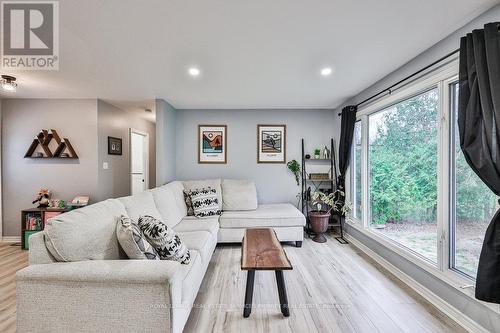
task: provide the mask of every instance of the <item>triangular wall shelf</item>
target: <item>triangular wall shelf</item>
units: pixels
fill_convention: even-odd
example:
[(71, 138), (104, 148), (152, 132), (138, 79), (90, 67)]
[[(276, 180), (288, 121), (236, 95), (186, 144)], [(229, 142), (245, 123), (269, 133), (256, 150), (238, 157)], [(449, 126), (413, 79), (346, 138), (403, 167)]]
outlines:
[[(53, 129), (49, 130), (42, 129), (38, 134), (33, 141), (31, 145), (26, 153), (24, 157), (27, 158), (59, 158), (78, 159), (78, 156), (70, 143), (69, 139), (65, 138), (61, 139), (58, 134), (56, 130)], [(34, 156), (36, 148), (40, 145), (44, 152), (44, 155), (40, 157)], [(49, 147), (50, 142), (54, 139), (58, 146), (53, 153)], [(60, 156), (67, 150), (68, 156)]]

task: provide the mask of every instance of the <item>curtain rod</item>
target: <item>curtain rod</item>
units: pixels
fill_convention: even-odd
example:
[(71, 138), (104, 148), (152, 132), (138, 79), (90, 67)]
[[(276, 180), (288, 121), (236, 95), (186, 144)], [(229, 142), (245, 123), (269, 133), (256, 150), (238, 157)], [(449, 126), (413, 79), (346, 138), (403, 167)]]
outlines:
[[(410, 79), (439, 63), (460, 51), (460, 49), (456, 49), (428, 65), (402, 79), (394, 84), (371, 96), (362, 101), (356, 105), (357, 108), (362, 105), (370, 101), (387, 92), (391, 93), (393, 88)], [(341, 114), (342, 113), (337, 114), (340, 116)]]

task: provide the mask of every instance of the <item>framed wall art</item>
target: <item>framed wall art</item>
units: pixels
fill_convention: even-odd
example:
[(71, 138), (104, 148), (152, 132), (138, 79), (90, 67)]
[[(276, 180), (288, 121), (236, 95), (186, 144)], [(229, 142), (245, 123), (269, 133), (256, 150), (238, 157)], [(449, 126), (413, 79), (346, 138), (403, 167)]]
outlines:
[(111, 155), (122, 155), (122, 139), (120, 138), (112, 137), (108, 136), (108, 154)]
[(203, 164), (203, 163), (212, 164), (223, 164), (227, 163), (227, 125), (198, 125), (198, 163)]
[(257, 163), (285, 163), (286, 159), (286, 125), (257, 125)]

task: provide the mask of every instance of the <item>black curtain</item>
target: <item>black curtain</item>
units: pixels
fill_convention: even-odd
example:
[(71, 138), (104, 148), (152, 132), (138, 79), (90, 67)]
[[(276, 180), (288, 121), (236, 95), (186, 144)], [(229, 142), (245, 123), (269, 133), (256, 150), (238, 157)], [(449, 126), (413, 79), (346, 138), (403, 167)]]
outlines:
[[(461, 39), (460, 52), (459, 93), (458, 122), (461, 148), (469, 165), (487, 186), (498, 196), (500, 195), (500, 63), (500, 22), (485, 25), (483, 29), (476, 30)], [(498, 210), (487, 228), (480, 257), (476, 283), (476, 298), (487, 302), (500, 303), (500, 214)]]
[(349, 165), (349, 162), (352, 144), (354, 129), (356, 120), (356, 116), (357, 106), (347, 106), (342, 109), (341, 116), (341, 130), (339, 148), (339, 175), (337, 181), (337, 188), (340, 190), (345, 191), (345, 174)]

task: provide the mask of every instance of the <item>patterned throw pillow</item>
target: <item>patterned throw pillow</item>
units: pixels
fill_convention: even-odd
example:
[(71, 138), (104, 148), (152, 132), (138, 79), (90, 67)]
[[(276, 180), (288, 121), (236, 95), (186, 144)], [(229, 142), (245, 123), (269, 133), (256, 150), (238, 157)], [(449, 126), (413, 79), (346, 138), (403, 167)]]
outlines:
[(174, 231), (161, 221), (151, 216), (141, 216), (138, 221), (141, 230), (148, 241), (156, 250), (161, 260), (174, 260), (179, 262), (182, 264), (189, 264), (190, 260), (190, 253), (186, 246), (182, 242), (179, 237)]
[(136, 222), (126, 216), (122, 216), (117, 222), (116, 233), (118, 240), (122, 248), (129, 258), (130, 259), (140, 259), (161, 260), (155, 249), (148, 243)]
[(217, 196), (217, 191), (214, 189), (209, 187), (207, 188), (197, 189), (191, 190), (190, 195), (194, 212), (194, 216), (200, 218), (218, 215), (222, 214), (221, 212)]
[(184, 198), (187, 208), (187, 216), (193, 216), (194, 214), (192, 203), (190, 195), (191, 195), (191, 190), (184, 190)]

